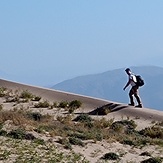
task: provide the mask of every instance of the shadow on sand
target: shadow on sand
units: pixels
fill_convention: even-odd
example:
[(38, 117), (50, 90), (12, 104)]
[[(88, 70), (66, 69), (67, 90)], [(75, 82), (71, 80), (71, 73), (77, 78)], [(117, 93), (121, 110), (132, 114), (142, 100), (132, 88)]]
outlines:
[(101, 106), (103, 107), (98, 107), (98, 108), (88, 113), (90, 115), (107, 115), (109, 113), (118, 111), (127, 107), (128, 106), (125, 106), (121, 104), (110, 103), (108, 104)]

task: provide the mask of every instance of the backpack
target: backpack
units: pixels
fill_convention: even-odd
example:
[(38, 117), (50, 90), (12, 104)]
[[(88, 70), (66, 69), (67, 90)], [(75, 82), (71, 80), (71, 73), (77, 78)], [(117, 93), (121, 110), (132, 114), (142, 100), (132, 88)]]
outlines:
[(136, 85), (139, 86), (143, 86), (144, 85), (144, 81), (140, 75), (136, 75), (136, 81), (137, 79)]

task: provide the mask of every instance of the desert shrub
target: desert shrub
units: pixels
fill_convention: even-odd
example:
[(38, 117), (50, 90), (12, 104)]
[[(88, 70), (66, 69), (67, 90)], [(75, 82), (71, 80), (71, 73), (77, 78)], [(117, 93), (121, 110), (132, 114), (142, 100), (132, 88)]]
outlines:
[(86, 128), (90, 129), (94, 127), (94, 123), (90, 122), (86, 122), (85, 124), (84, 122), (84, 127), (88, 127)]
[(74, 100), (70, 102), (65, 101), (61, 101), (58, 105), (55, 106), (62, 108), (68, 108), (68, 111), (70, 114), (74, 112), (75, 110), (75, 109), (79, 108), (82, 104), (81, 102), (77, 100)]
[(118, 160), (119, 159), (119, 155), (115, 154), (117, 153), (109, 152), (111, 153), (107, 153), (100, 159), (109, 160)]
[(82, 104), (80, 101), (76, 100), (72, 101), (68, 104), (68, 111), (70, 114), (74, 112), (77, 108), (79, 108)]
[(0, 104), (0, 112), (3, 108), (3, 104)]
[(107, 108), (103, 108), (102, 110), (97, 113), (100, 115), (106, 115), (110, 113), (111, 111)]
[(70, 133), (69, 136), (77, 138), (82, 140), (86, 140), (86, 135), (83, 133), (77, 132), (73, 132), (75, 133)]
[(42, 139), (36, 138), (35, 140), (34, 138), (34, 143), (41, 145), (44, 145), (45, 143), (46, 142)]
[(26, 90), (22, 92), (21, 91), (20, 98), (29, 99), (31, 99), (35, 96), (27, 90)]
[(35, 140), (36, 138), (33, 134), (29, 133), (26, 133), (24, 137), (24, 139), (29, 140)]
[(6, 136), (7, 135), (7, 131), (3, 130), (0, 130), (0, 136)]
[(61, 138), (63, 139), (60, 138), (57, 142), (63, 145), (65, 149), (70, 149), (71, 151), (72, 147), (70, 143), (69, 140), (65, 139), (67, 138)]
[(57, 116), (57, 120), (63, 124), (66, 124), (67, 125), (72, 123), (72, 116), (70, 115), (66, 115), (68, 116)]
[(6, 92), (7, 88), (1, 87), (0, 88), (0, 97), (4, 97), (6, 94)]
[(137, 127), (135, 126), (137, 126), (133, 120), (128, 121), (130, 120), (124, 120), (122, 121), (117, 121), (112, 124), (110, 128), (111, 129), (112, 129), (117, 132), (123, 132), (129, 134), (129, 133), (133, 133), (135, 128)]
[(60, 124), (59, 127), (58, 129), (57, 127), (57, 131), (56, 135), (61, 135), (59, 136), (66, 137), (71, 136), (71, 135), (74, 131), (74, 130), (73, 126), (68, 125), (64, 124)]
[(93, 121), (93, 119), (87, 114), (82, 114), (78, 116), (74, 119), (74, 121), (79, 122), (89, 123)]
[(25, 99), (19, 99), (19, 101), (17, 102), (21, 103), (25, 103), (29, 102), (29, 99), (27, 98)]
[(111, 111), (112, 110), (108, 107), (106, 106), (102, 106), (104, 107), (97, 108), (96, 112), (97, 110), (96, 114), (99, 115), (106, 115), (110, 113)]
[(44, 133), (45, 131), (48, 132), (52, 131), (56, 129), (56, 126), (52, 124), (42, 124), (38, 126), (37, 129), (34, 130), (39, 133)]
[(8, 111), (4, 111), (4, 110), (0, 112), (0, 123), (3, 123), (8, 120), (11, 120), (14, 125), (20, 125), (20, 126), (24, 124), (30, 124), (30, 121), (26, 118), (24, 113), (20, 111), (10, 111), (12, 110)]
[(95, 133), (95, 140), (100, 141), (104, 140), (103, 139), (103, 133), (102, 132), (99, 132)]
[(129, 134), (125, 133), (118, 135), (118, 132), (116, 135), (117, 139), (116, 137), (117, 141), (118, 141), (123, 144), (126, 144), (131, 146), (144, 147), (146, 145), (151, 143), (152, 139), (147, 137), (142, 136), (138, 134), (135, 132), (132, 133), (134, 134)]
[(104, 118), (103, 118), (99, 120), (94, 120), (94, 127), (99, 128), (104, 128), (102, 129), (109, 127), (113, 124), (114, 120), (115, 119), (111, 119), (107, 120)]
[(3, 123), (0, 123), (0, 131), (3, 127)]
[(96, 141), (102, 141), (104, 136), (103, 137), (103, 133), (99, 130), (92, 128), (91, 129), (83, 127), (85, 128), (80, 130), (77, 131), (77, 130), (69, 132), (68, 131), (68, 136), (77, 138), (83, 140), (88, 140), (92, 139)]
[(60, 102), (58, 107), (63, 108), (69, 107), (68, 106), (68, 102), (66, 101), (62, 101)]
[(159, 126), (163, 126), (163, 121), (162, 121), (157, 124)]
[(5, 161), (2, 162), (8, 162), (6, 161), (9, 157), (10, 157), (11, 153), (11, 152), (5, 149), (0, 153), (0, 160), (2, 160), (0, 161), (5, 160)]
[(24, 139), (26, 134), (25, 130), (18, 128), (18, 129), (10, 131), (7, 135), (8, 136), (15, 139)]
[[(142, 137), (141, 135), (137, 135), (139, 136), (133, 138), (134, 144), (136, 146), (142, 146), (142, 147), (150, 143), (151, 141), (151, 139), (146, 138), (148, 137)], [(134, 140), (134, 138), (135, 138), (135, 139)]]
[(160, 145), (158, 146), (163, 147), (163, 139), (152, 139), (152, 143), (150, 144)]
[(49, 102), (45, 100), (46, 101), (40, 102), (39, 103), (34, 105), (35, 108), (48, 108), (50, 106)]
[(93, 119), (87, 114), (82, 114), (78, 116), (74, 119), (74, 121), (83, 123), (85, 127), (91, 128), (94, 127)]
[(75, 108), (76, 109), (80, 107), (81, 107), (82, 103), (78, 100), (74, 100), (70, 102), (69, 105), (70, 108)]
[(141, 163), (162, 163), (162, 161), (163, 159), (159, 157), (151, 157), (151, 158), (141, 161)]
[(150, 127), (143, 129), (140, 131), (139, 132), (141, 135), (150, 137), (151, 138), (156, 138), (163, 139), (163, 128), (162, 128), (158, 126), (153, 126), (151, 127)]
[(8, 103), (11, 102), (15, 102), (19, 103), (20, 101), (19, 97), (18, 96), (14, 96), (16, 97), (6, 98), (6, 102)]
[(75, 108), (71, 107), (73, 108), (68, 108), (68, 113), (71, 114), (75, 111)]
[(143, 152), (139, 155), (142, 156), (150, 156), (152, 155), (148, 152), (146, 151), (144, 152)]
[(123, 125), (120, 123), (115, 122), (115, 123), (112, 124), (110, 128), (111, 129), (115, 131), (116, 132), (122, 132), (123, 128)]
[(94, 128), (95, 127), (91, 128), (86, 128), (84, 125), (85, 130), (82, 131), (84, 132), (80, 132), (82, 133), (74, 136), (78, 136), (78, 137), (83, 140), (87, 140), (91, 139), (95, 141), (102, 141), (104, 137), (104, 134), (102, 130)]
[(84, 145), (85, 144), (81, 141), (82, 140), (74, 137), (69, 137), (69, 142), (73, 145), (78, 145), (83, 147)]
[(32, 100), (33, 101), (40, 101), (41, 99), (41, 97), (39, 96), (34, 96)]
[[(33, 130), (38, 133), (43, 133), (44, 131), (44, 126), (40, 125), (42, 126), (39, 126), (35, 129)], [(46, 127), (45, 126), (45, 128), (46, 128)]]
[(136, 128), (137, 126), (135, 122), (136, 121), (130, 120), (124, 120), (119, 122), (122, 123), (125, 127), (126, 125), (128, 129), (132, 129), (131, 130)]
[(27, 115), (27, 117), (35, 121), (40, 121), (42, 117), (43, 117), (41, 113), (37, 112), (28, 112)]
[(134, 145), (134, 142), (132, 140), (128, 139), (125, 139), (121, 141), (122, 144), (131, 145), (129, 146)]
[(88, 132), (74, 132), (69, 134), (68, 135), (68, 136), (77, 138), (82, 140), (86, 140), (91, 139), (91, 134)]
[(58, 103), (57, 102), (53, 102), (53, 107), (56, 108), (58, 107)]
[(34, 135), (33, 137), (33, 134), (29, 133), (25, 133), (27, 132), (23, 129), (19, 128), (18, 129), (10, 131), (7, 135), (9, 137), (16, 139), (22, 139), (31, 140), (35, 140), (36, 139)]

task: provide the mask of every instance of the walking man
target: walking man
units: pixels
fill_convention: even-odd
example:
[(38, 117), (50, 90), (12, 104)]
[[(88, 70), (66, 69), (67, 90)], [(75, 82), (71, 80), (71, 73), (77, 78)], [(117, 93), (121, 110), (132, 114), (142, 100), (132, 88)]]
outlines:
[(125, 70), (127, 74), (129, 77), (129, 79), (127, 83), (123, 89), (124, 91), (130, 84), (131, 86), (131, 88), (129, 92), (130, 104), (128, 105), (134, 106), (135, 106), (135, 105), (133, 95), (134, 95), (137, 101), (138, 105), (136, 105), (136, 107), (138, 107), (142, 108), (142, 103), (138, 93), (139, 86), (137, 86), (136, 82), (137, 84), (137, 81), (136, 76), (133, 74), (129, 68), (128, 68)]

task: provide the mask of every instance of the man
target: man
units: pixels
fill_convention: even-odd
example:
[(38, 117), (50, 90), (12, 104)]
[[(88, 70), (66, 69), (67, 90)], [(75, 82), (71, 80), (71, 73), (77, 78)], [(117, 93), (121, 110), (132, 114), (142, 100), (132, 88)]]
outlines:
[(138, 93), (139, 86), (136, 85), (137, 79), (136, 81), (136, 76), (133, 74), (129, 68), (128, 68), (125, 70), (127, 74), (129, 77), (129, 79), (127, 83), (123, 89), (124, 91), (130, 84), (132, 87), (129, 92), (130, 104), (128, 105), (135, 106), (134, 99), (133, 100), (133, 95), (134, 95), (137, 101), (138, 105), (135, 107), (139, 107), (142, 108), (142, 105), (141, 100)]

